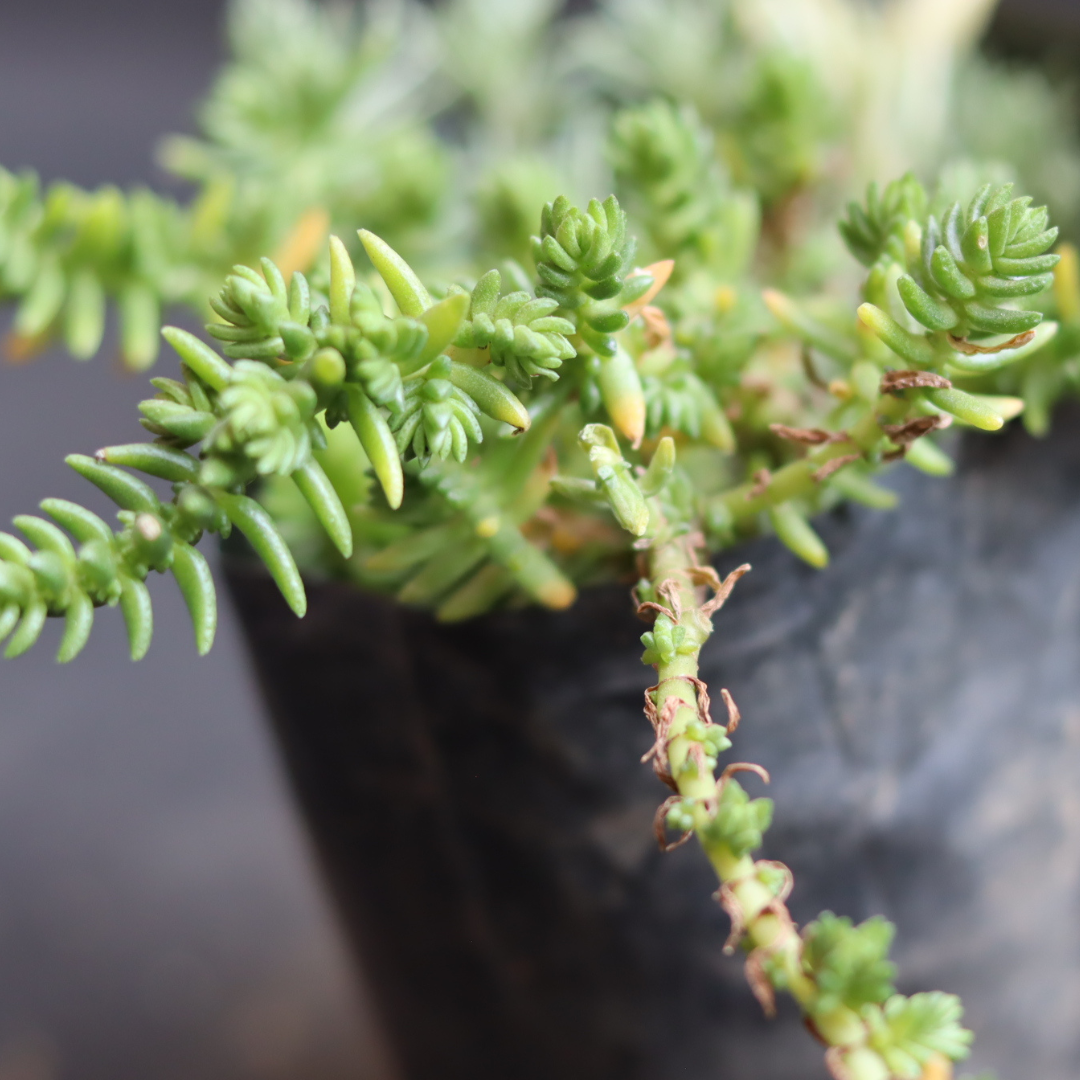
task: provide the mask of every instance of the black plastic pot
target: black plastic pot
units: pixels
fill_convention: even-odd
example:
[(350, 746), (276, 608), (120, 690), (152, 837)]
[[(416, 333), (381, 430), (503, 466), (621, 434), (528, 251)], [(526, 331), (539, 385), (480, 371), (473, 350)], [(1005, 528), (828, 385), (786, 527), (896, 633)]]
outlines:
[[(235, 563), (229, 575), (296, 793), (408, 1079), (793, 1080), (825, 1076), (820, 1053), (791, 1008), (765, 1022), (746, 988), (738, 959), (721, 955), (727, 920), (711, 897), (716, 882), (692, 845), (660, 857), (651, 835), (651, 815), (666, 793), (639, 759), (652, 740), (640, 704), (651, 673), (639, 664), (639, 623), (621, 586), (587, 592), (569, 613), (506, 612), (454, 627), (337, 584), (313, 584), (309, 617), (297, 622), (263, 576)], [(745, 714), (732, 755), (769, 768), (777, 816), (764, 854), (789, 862), (797, 880), (791, 907), (801, 922), (825, 907), (860, 918), (880, 911), (897, 922), (901, 989), (938, 988), (963, 993), (979, 1042), (974, 1064), (1014, 1077), (1065, 1080), (1080, 1073), (1080, 413), (1072, 409), (1041, 444), (1017, 431), (963, 442), (960, 474), (946, 483), (898, 470), (904, 509), (895, 513), (839, 512), (821, 524), (834, 561), (824, 573), (807, 569), (771, 540), (722, 557), (721, 570), (747, 559), (755, 568), (725, 608), (704, 657), (704, 678), (731, 690)]]

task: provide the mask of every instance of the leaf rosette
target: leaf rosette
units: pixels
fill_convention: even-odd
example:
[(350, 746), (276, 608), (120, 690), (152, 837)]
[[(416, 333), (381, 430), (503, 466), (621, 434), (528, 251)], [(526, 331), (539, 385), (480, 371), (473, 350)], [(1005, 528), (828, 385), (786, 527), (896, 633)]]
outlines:
[(443, 358), (431, 365), (424, 377), (407, 380), (404, 385), (404, 407), (392, 415), (391, 426), (399, 452), (404, 455), (411, 449), (413, 456), (423, 463), (433, 457), (440, 459), (451, 457), (460, 463), (465, 461), (470, 440), (477, 445), (484, 440), (478, 418), (482, 410), (470, 396), (450, 381), (451, 366), (449, 360)]
[(478, 281), (471, 294), (469, 312), (453, 343), (460, 348), (490, 349), (490, 362), (505, 369), (508, 385), (526, 389), (537, 375), (555, 381), (563, 361), (573, 357), (576, 351), (567, 338), (576, 331), (573, 323), (555, 314), (559, 306), (558, 300), (545, 296), (533, 297), (526, 291), (514, 291), (504, 296), (500, 295), (502, 280), (498, 270), (491, 270)]
[[(1013, 308), (1008, 301), (1040, 294), (1053, 283), (1052, 271), (1060, 257), (1048, 251), (1058, 237), (1058, 227), (1049, 227), (1047, 207), (1031, 208), (1031, 197), (1012, 198), (1013, 185), (1007, 184), (995, 189), (986, 184), (965, 208), (953, 202), (939, 223), (931, 214), (919, 240), (920, 259), (908, 259), (908, 273), (901, 276), (896, 284), (907, 312), (930, 331), (948, 331), (954, 338), (966, 338), (970, 333), (1018, 335), (1033, 330), (1043, 320), (1040, 312)], [(912, 228), (913, 241), (919, 232)]]

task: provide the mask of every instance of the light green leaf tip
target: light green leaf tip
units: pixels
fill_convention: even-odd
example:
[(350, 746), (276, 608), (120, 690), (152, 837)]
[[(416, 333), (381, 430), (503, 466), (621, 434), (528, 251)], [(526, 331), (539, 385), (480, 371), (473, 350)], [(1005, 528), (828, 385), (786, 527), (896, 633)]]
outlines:
[(418, 317), (428, 308), (432, 306), (432, 298), (408, 263), (382, 239), (368, 230), (359, 230), (359, 237), (373, 265), (383, 279), (403, 315)]

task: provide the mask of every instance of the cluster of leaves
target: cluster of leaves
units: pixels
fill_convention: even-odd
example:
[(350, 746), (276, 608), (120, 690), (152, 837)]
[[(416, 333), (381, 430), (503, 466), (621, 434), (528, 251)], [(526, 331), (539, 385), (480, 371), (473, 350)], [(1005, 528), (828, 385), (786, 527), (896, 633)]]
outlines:
[(331, 227), (349, 231), (361, 222), (406, 247), (437, 215), (448, 180), (447, 153), (429, 127), (439, 60), (428, 17), (420, 6), (397, 4), (334, 8), (300, 0), (234, 0), (229, 9), (228, 36), (232, 54), (200, 109), (200, 135), (171, 137), (162, 145), (162, 162), (174, 173), (216, 193), (229, 233), (225, 240), (225, 266), (272, 251), (302, 215), (315, 206), (328, 213)]
[[(145, 367), (156, 356), (155, 310), (177, 301), (201, 307), (210, 286), (234, 263), (253, 265), (266, 252), (280, 253), (279, 264), (304, 270), (330, 228), (346, 236), (360, 223), (441, 276), (461, 260), (449, 237), (460, 228), (460, 193), (475, 194), (478, 214), (470, 238), (476, 249), (523, 258), (536, 209), (560, 187), (596, 188), (609, 158), (635, 225), (657, 257), (677, 257), (682, 274), (700, 260), (725, 281), (742, 275), (753, 253), (762, 210), (771, 242), (785, 244), (788, 276), (817, 280), (840, 269), (828, 241), (834, 191), (874, 163), (850, 158), (860, 145), (842, 117), (851, 104), (829, 87), (845, 82), (835, 67), (851, 61), (835, 48), (824, 65), (740, 0), (684, 0), (663, 16), (632, 0), (607, 0), (594, 15), (561, 20), (548, 0), (447, 0), (435, 14), (415, 0), (402, 0), (351, 11), (308, 0), (232, 0), (229, 17), (230, 56), (199, 113), (199, 133), (166, 140), (161, 161), (199, 189), (189, 207), (138, 192), (82, 192), (60, 184), (54, 196), (20, 195), (23, 220), (40, 219), (48, 203), (51, 224), (32, 239), (43, 273), (18, 251), (3, 286), (20, 299), (36, 286), (14, 346), (25, 351), (66, 324), (69, 347), (80, 356), (94, 351), (102, 290), (120, 303), (128, 363)], [(939, 150), (987, 155), (1047, 188), (1047, 168), (1061, 191), (1080, 178), (1080, 152), (1061, 121), (1064, 102), (1035, 71), (1013, 72), (971, 59), (958, 82), (951, 142)], [(81, 212), (61, 223), (57, 201), (120, 203), (136, 217), (132, 242), (70, 245)], [(819, 14), (823, 32), (841, 39), (852, 16), (842, 5)], [(644, 102), (620, 114), (607, 155), (597, 135), (613, 103)], [(320, 223), (315, 239), (286, 256), (283, 249), (303, 221)], [(809, 192), (826, 213), (790, 212)]]
[[(552, 606), (565, 606), (575, 595), (569, 580), (520, 530), (547, 495), (546, 483), (529, 484), (548, 446), (565, 389), (530, 412), (491, 370), (521, 369), (535, 343), (521, 333), (503, 339), (499, 273), (488, 273), (471, 293), (458, 287), (436, 302), (402, 258), (376, 235), (360, 234), (393, 315), (370, 285), (361, 281), (343, 244), (332, 236), (325, 292), (296, 270), (288, 283), (275, 262), (264, 257), (259, 272), (238, 264), (210, 304), (217, 318), (207, 326), (233, 364), (186, 331), (170, 327), (163, 332), (182, 359), (182, 379), (155, 378), (156, 397), (139, 406), (155, 442), (105, 448), (94, 459), (73, 457), (70, 463), (121, 506), (123, 528), (114, 534), (91, 512), (47, 500), (46, 507), (84, 546), (77, 551), (54, 525), (39, 519), (17, 518), (18, 526), (41, 550), (34, 554), (16, 537), (6, 538), (2, 556), (5, 635), (13, 632), (9, 656), (25, 651), (38, 638), (47, 614), (68, 620), (59, 657), (69, 661), (84, 647), (95, 606), (120, 604), (130, 628), (132, 655), (142, 656), (150, 640), (150, 607), (144, 582), (149, 570), (173, 570), (191, 606), (200, 652), (208, 648), (213, 634), (213, 593), (206, 567), (192, 547), (206, 530), (227, 534), (234, 525), (245, 535), (299, 615), (305, 608), (303, 585), (290, 549), (266, 511), (243, 491), (257, 480), (289, 480), (344, 561), (353, 556), (353, 527), (339, 488), (352, 493), (357, 473), (372, 468), (391, 511), (403, 503), (407, 468), (434, 503), (434, 518), (402, 544), (386, 546), (366, 569), (407, 575), (400, 594), (411, 602), (433, 602), (478, 570), (441, 608), (447, 618), (473, 614), (515, 589)], [(562, 204), (547, 209), (545, 221), (570, 222), (560, 233), (576, 259), (560, 294), (569, 318), (553, 315), (560, 301), (547, 295), (510, 294), (508, 309), (534, 308), (517, 327), (540, 341), (558, 337), (561, 352), (576, 356), (565, 335), (600, 321), (607, 312), (629, 316), (606, 302), (626, 289), (625, 218), (616, 201), (581, 212)], [(347, 420), (359, 444), (334, 483), (319, 461), (333, 462), (328, 439)], [(486, 434), (501, 443), (480, 473), (460, 469), (470, 448), (484, 443)], [(173, 500), (167, 502), (118, 466), (129, 466), (174, 484)], [(528, 431), (539, 416), (538, 435), (509, 444), (499, 433)], [(652, 277), (641, 273), (629, 284), (632, 300), (652, 285)], [(495, 328), (490, 345), (480, 346), (475, 336), (484, 319)], [(468, 335), (462, 362), (446, 352)], [(542, 277), (536, 292), (551, 288)]]
[(957, 201), (948, 207), (940, 224), (934, 215), (925, 218), (925, 193), (910, 175), (887, 189), (882, 199), (872, 188), (867, 212), (854, 203), (840, 229), (854, 251), (872, 266), (868, 293), (886, 294), (890, 271), (894, 265), (905, 269), (894, 282), (907, 312), (926, 330), (950, 333), (958, 339), (973, 335), (1022, 334), (1035, 328), (1043, 318), (1040, 312), (1005, 307), (1001, 301), (1037, 295), (1049, 289), (1059, 256), (1047, 253), (1059, 235), (1057, 227), (1049, 228), (1047, 207), (1032, 208), (1030, 197), (1012, 198), (1013, 185), (984, 185), (964, 209)]
[(955, 996), (939, 992), (929, 992), (906, 997), (896, 994), (879, 1006), (867, 1006), (863, 1014), (870, 1030), (869, 1046), (882, 1057), (893, 1075), (901, 1080), (916, 1080), (923, 1075), (927, 1063), (935, 1056), (956, 1060), (966, 1057), (972, 1034), (959, 1025), (963, 1007)]
[[(924, 436), (948, 418), (994, 430), (1023, 404), (1010, 397), (970, 393), (951, 382), (1020, 363), (1046, 350), (1056, 329), (1033, 310), (1015, 308), (1015, 296), (1052, 281), (1045, 214), (1005, 188), (980, 190), (964, 210), (954, 203), (940, 229), (920, 186), (909, 176), (850, 212), (844, 231), (857, 254), (872, 266), (866, 291), (885, 305), (863, 304), (859, 324), (829, 322), (808, 305), (769, 291), (765, 302), (786, 334), (801, 340), (813, 363), (831, 366), (827, 393), (808, 387), (794, 415), (773, 410), (752, 381), (753, 355), (735, 387), (709, 363), (709, 334), (722, 336), (725, 315), (714, 301), (701, 304), (693, 282), (674, 292), (669, 314), (648, 305), (667, 270), (635, 271), (626, 216), (614, 197), (579, 210), (561, 198), (545, 207), (534, 246), (536, 278), (510, 268), (515, 290), (503, 296), (501, 273), (489, 270), (469, 288), (450, 286), (437, 302), (400, 255), (370, 231), (360, 235), (378, 277), (362, 282), (344, 245), (333, 237), (326, 274), (285, 276), (272, 260), (234, 268), (211, 303), (216, 319), (207, 326), (234, 365), (199, 345), (203, 374), (192, 379), (194, 340), (168, 333), (185, 348), (186, 381), (155, 379), (158, 396), (140, 407), (162, 453), (180, 454), (211, 506), (218, 492), (237, 494), (257, 479), (292, 478), (343, 561), (352, 559), (350, 515), (316, 458), (328, 452), (327, 432), (347, 420), (360, 444), (344, 474), (371, 467), (392, 511), (405, 501), (407, 476), (415, 476), (414, 512), (382, 535), (401, 537), (383, 553), (370, 549), (338, 570), (395, 589), (407, 600), (437, 604), (447, 617), (481, 609), (479, 600), (445, 602), (494, 559), (500, 587), (468, 592), (491, 604), (519, 595), (565, 602), (574, 593), (568, 579), (595, 573), (598, 559), (619, 560), (626, 542), (587, 521), (609, 514), (632, 536), (644, 536), (653, 514), (648, 500), (662, 493), (668, 515), (705, 523), (715, 542), (727, 542), (767, 521), (785, 544), (815, 566), (829, 557), (806, 518), (839, 496), (885, 506), (890, 496), (868, 479), (868, 471), (897, 456), (934, 473), (948, 470), (948, 461)], [(527, 431), (538, 414), (547, 417), (532, 471), (551, 446), (559, 448), (559, 467), (511, 516), (515, 551), (535, 551), (518, 570), (490, 551), (512, 489), (492, 500), (488, 475), (467, 466), (473, 450), (488, 446), (496, 473), (514, 456), (503, 432)], [(465, 504), (503, 506), (462, 523), (465, 551), (452, 555), (421, 538), (453, 535)], [(586, 425), (573, 440), (575, 390), (582, 408), (603, 407), (610, 423)], [(24, 611), (41, 602), (56, 615), (68, 609), (52, 596), (16, 590), (9, 597)], [(1024, 328), (1020, 338), (1002, 342), (971, 326), (973, 310), (982, 327)], [(659, 344), (634, 327), (651, 311), (666, 329)], [(948, 310), (964, 339), (943, 329), (930, 304)], [(369, 496), (364, 512), (373, 537), (383, 516)], [(591, 529), (592, 551), (582, 564), (571, 559)], [(695, 450), (676, 465), (676, 438)], [(189, 522), (178, 533), (186, 544), (198, 529)], [(962, 279), (978, 300), (957, 298)], [(293, 581), (295, 570), (278, 567), (278, 578)], [(634, 447), (649, 436), (646, 460)], [(88, 593), (99, 604), (114, 594)]]
[(648, 240), (651, 252), (658, 258), (674, 258), (681, 273), (703, 264), (721, 280), (735, 278), (745, 271), (754, 250), (759, 224), (758, 200), (752, 190), (736, 190), (726, 176), (715, 146), (715, 136), (703, 126), (689, 106), (678, 107), (659, 98), (644, 105), (624, 110), (614, 120), (609, 152), (619, 186), (626, 194), (627, 207)]
[[(11, 634), (6, 656), (18, 655), (35, 644), (47, 616), (64, 617), (65, 630), (57, 659), (71, 661), (87, 642), (95, 608), (119, 604), (127, 625), (132, 658), (144, 656), (152, 636), (152, 610), (145, 580), (150, 570), (172, 572), (188, 605), (200, 654), (210, 650), (216, 626), (216, 600), (209, 568), (194, 546), (206, 530), (227, 536), (235, 525), (247, 538), (274, 577), (293, 610), (301, 616), (306, 608), (303, 586), (294, 559), (267, 512), (241, 489), (258, 470), (286, 472), (309, 501), (344, 555), (352, 547), (347, 520), (339, 499), (311, 452), (310, 419), (315, 393), (307, 383), (289, 384), (267, 368), (248, 360), (230, 366), (196, 337), (174, 327), (163, 331), (183, 360), (183, 380), (157, 379), (158, 397), (142, 404), (147, 428), (164, 434), (155, 443), (134, 443), (103, 448), (93, 458), (74, 454), (67, 462), (120, 507), (121, 528), (114, 531), (93, 512), (64, 500), (46, 499), (41, 506), (56, 524), (29, 515), (15, 519), (16, 527), (39, 549), (32, 552), (16, 536), (1, 535), (0, 574), (4, 636)], [(166, 501), (127, 468), (173, 483), (173, 499)], [(203, 441), (200, 458), (179, 449)], [(64, 526), (79, 545), (77, 549), (57, 525)]]
[(815, 1012), (828, 1013), (843, 1005), (856, 1010), (867, 1004), (881, 1004), (894, 994), (895, 965), (887, 959), (895, 928), (881, 917), (874, 917), (856, 927), (849, 919), (826, 912), (804, 929), (802, 959), (804, 969), (813, 976), (819, 989), (819, 996), (815, 1004)]
[(7, 351), (16, 358), (29, 356), (59, 331), (71, 355), (84, 360), (98, 353), (104, 336), (107, 300), (115, 300), (120, 312), (120, 352), (127, 367), (140, 370), (153, 363), (158, 353), (161, 305), (181, 301), (193, 302), (207, 282), (191, 252), (200, 226), (198, 215), (181, 210), (177, 205), (143, 190), (127, 195), (110, 186), (90, 193), (67, 183), (54, 183), (44, 191), (33, 173), (16, 176), (0, 168), (0, 295), (20, 298)]
[(489, 349), (492, 363), (505, 369), (508, 384), (519, 388), (530, 387), (532, 378), (539, 376), (554, 380), (563, 361), (577, 355), (567, 336), (576, 332), (574, 323), (556, 314), (560, 301), (548, 296), (533, 297), (524, 289), (502, 295), (502, 278), (498, 269), (486, 273), (477, 283), (470, 296), (469, 312), (454, 342), (461, 349)]
[(771, 800), (764, 798), (751, 799), (743, 787), (735, 781), (730, 781), (724, 785), (716, 812), (703, 833), (708, 843), (726, 845), (738, 858), (757, 849), (762, 845), (764, 835), (772, 821), (773, 805)]

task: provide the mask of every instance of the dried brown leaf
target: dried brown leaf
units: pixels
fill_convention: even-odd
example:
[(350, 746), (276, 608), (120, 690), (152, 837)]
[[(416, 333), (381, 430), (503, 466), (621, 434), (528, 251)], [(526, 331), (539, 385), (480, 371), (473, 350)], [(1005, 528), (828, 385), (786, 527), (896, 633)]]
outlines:
[(821, 482), (844, 467), (861, 459), (862, 455), (858, 453), (854, 453), (830, 459), (811, 474), (812, 479), (817, 482)]
[(701, 613), (707, 618), (713, 616), (726, 602), (738, 581), (751, 570), (750, 564), (742, 564), (727, 575), (713, 597), (701, 607)]
[(930, 372), (914, 370), (906, 370), (894, 371), (890, 370), (883, 375), (880, 386), (881, 394), (896, 393), (904, 390), (920, 388), (947, 389), (952, 387), (951, 381), (940, 375)]
[(1035, 330), (1028, 330), (1017, 335), (1006, 342), (993, 346), (985, 346), (962, 339), (949, 334), (948, 339), (949, 343), (954, 350), (969, 355), (994, 354), (1010, 349), (1018, 348), (1030, 342), (1035, 336)]
[(783, 439), (801, 444), (814, 446), (846, 441), (849, 437), (846, 432), (831, 432), (818, 428), (796, 428), (778, 423), (771, 423), (769, 426), (771, 431)]
[(771, 483), (772, 478), (771, 473), (767, 468), (763, 468), (756, 471), (753, 475), (754, 484), (747, 492), (746, 496), (747, 502), (765, 493)]
[(721, 688), (721, 696), (723, 701), (728, 715), (728, 723), (726, 726), (726, 730), (729, 736), (736, 731), (741, 720), (741, 714), (731, 694), (726, 688)]
[(666, 832), (666, 817), (669, 811), (673, 806), (681, 801), (681, 795), (675, 794), (667, 798), (658, 808), (654, 817), (653, 827), (660, 851), (664, 853), (675, 849), (688, 841), (693, 834), (693, 830), (688, 830), (681, 835), (679, 839), (673, 842), (668, 842)]
[(764, 767), (755, 763), (737, 762), (727, 765), (721, 774), (717, 785), (718, 791), (722, 790), (723, 785), (735, 774), (739, 772), (751, 772), (757, 775), (767, 784), (771, 783), (771, 776)]
[(943, 426), (942, 417), (936, 415), (915, 418), (900, 424), (885, 424), (881, 425), (883, 431), (893, 443), (905, 448), (924, 435)]

